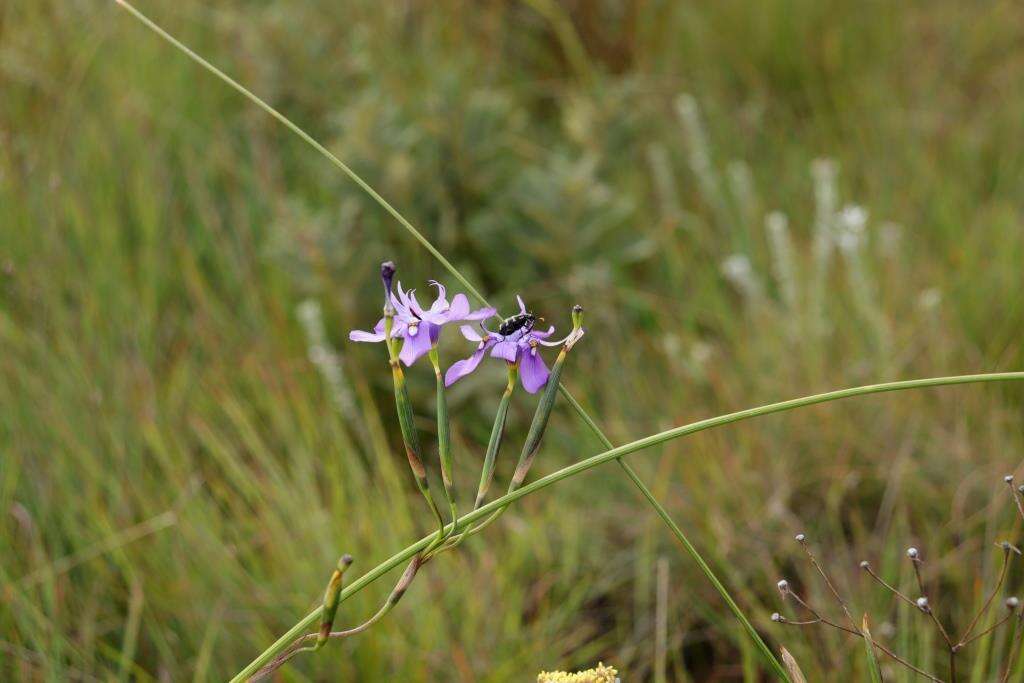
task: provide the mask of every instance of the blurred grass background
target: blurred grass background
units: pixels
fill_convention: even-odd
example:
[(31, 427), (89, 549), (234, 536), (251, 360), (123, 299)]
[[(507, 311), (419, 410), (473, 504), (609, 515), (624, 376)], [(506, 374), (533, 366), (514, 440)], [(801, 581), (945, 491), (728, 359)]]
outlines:
[[(1024, 113), (1024, 11), (1014, 2), (783, 0), (711, 2), (314, 2), (183, 1), (139, 6), (326, 143), (411, 219), (506, 312), (520, 291), (535, 311), (565, 328), (571, 303), (586, 305), (590, 333), (568, 368), (566, 381), (617, 443), (717, 413), (838, 387), (899, 378), (1022, 368), (1023, 149), (1018, 140)], [(447, 276), (388, 216), (310, 149), (105, 1), (6, 0), (0, 7), (0, 673), (4, 680), (222, 680), (234, 673), (314, 605), (339, 553), (350, 552), (363, 572), (429, 527), (399, 450), (382, 350), (349, 344), (347, 330), (371, 325), (377, 314), (377, 263), (393, 257), (406, 284)], [(780, 575), (825, 602), (791, 537), (804, 531), (877, 636), (934, 671), (945, 666), (919, 616), (902, 612), (857, 574), (856, 562), (868, 558), (895, 582), (903, 548), (915, 543), (943, 576), (940, 616), (964, 624), (983, 599), (999, 563), (991, 542), (1018, 532), (1001, 477), (1021, 466), (1021, 389), (991, 385), (877, 396), (761, 419), (674, 442), (631, 458), (772, 642), (787, 645), (811, 679), (863, 666), (861, 644), (818, 631), (787, 630), (769, 623)], [(286, 666), (280, 680), (529, 681), (539, 670), (612, 661), (629, 681), (651, 679), (662, 665), (669, 680), (759, 680), (756, 657), (715, 595), (616, 469), (608, 466), (526, 499), (484, 536), (426, 568), (394, 615), (369, 632)], [(459, 484), (471, 491), (503, 380), (496, 366), (452, 390)], [(540, 474), (601, 449), (564, 409), (556, 417), (535, 470)], [(505, 482), (534, 404), (522, 393), (514, 403), (500, 475)], [(386, 580), (342, 606), (339, 625), (369, 616), (390, 587)], [(998, 637), (968, 658), (972, 680), (983, 681), (1008, 644)], [(410, 372), (428, 435), (432, 377)], [(656, 661), (657, 611), (668, 617), (666, 656)], [(655, 597), (658, 558), (668, 561), (668, 590)], [(448, 359), (467, 352), (451, 335)]]

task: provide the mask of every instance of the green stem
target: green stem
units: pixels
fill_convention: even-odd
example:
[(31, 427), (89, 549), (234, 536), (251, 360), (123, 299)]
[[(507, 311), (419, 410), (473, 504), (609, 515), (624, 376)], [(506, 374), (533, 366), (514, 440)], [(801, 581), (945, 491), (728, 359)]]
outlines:
[[(493, 475), (496, 458), (501, 446), (506, 419), (511, 397), (518, 377), (518, 365), (510, 364), (508, 370), (508, 382), (500, 401), (486, 452), (477, 494), (473, 510), (477, 510), (482, 506), (493, 479)], [(450, 540), (434, 554), (456, 547), (469, 536), (483, 528), (484, 523), (477, 529), (467, 529)]]
[(407, 458), (418, 488), (434, 515), (439, 527), (436, 543), (440, 542), (444, 536), (445, 526), (442, 516), (430, 490), (425, 468), (422, 460), (417, 431), (414, 424), (414, 417), (403, 371), (399, 360), (395, 341), (391, 336), (394, 312), (387, 304), (384, 313), (385, 342), (389, 356), (389, 362), (392, 373), (397, 415)]
[[(507, 491), (510, 494), (522, 485), (535, 457), (546, 429), (553, 408), (556, 395), (560, 386), (559, 379), (570, 347), (567, 345), (562, 347), (553, 365), (546, 385), (537, 406), (515, 470)], [(502, 515), (508, 506), (506, 505), (496, 510), (480, 524), (466, 531), (462, 536), (466, 537), (475, 535), (488, 527)]]
[[(608, 450), (572, 464), (526, 485), (459, 518), (452, 526), (457, 530), (484, 518), (500, 508), (539, 490), (609, 461), (686, 435), (752, 418), (846, 398), (876, 393), (961, 384), (1015, 380), (1024, 380), (1024, 372), (1005, 372), (999, 373), (952, 376), (900, 381), (850, 388), (803, 397), (743, 410), (702, 420), (658, 433)], [(244, 681), (319, 620), (321, 611), (319, 607), (303, 618), (236, 675), (231, 683)], [(397, 553), (354, 581), (341, 592), (339, 603), (344, 601), (428, 546), (433, 536), (423, 538)]]
[[(627, 476), (638, 489), (716, 590), (752, 640), (767, 665), (784, 681), (790, 680), (787, 672), (735, 601), (728, 590), (714, 572), (708, 563), (630, 465), (621, 458), (615, 459)], [(612, 443), (570, 392), (562, 385), (560, 389), (563, 396), (586, 423), (607, 449), (614, 449)]]
[(442, 480), (445, 497), (448, 504), (452, 521), (457, 520), (457, 511), (454, 492), (453, 479), (453, 462), (451, 449), (450, 426), (447, 409), (444, 380), (436, 347), (432, 347), (428, 355), (435, 371), (436, 387), (436, 400), (438, 448)]
[(310, 135), (283, 114), (170, 34), (133, 6), (126, 0), (115, 0), (115, 2), (157, 35), (268, 114), (305, 142), (338, 168), (385, 210), (462, 284), (471, 293), (479, 300), (486, 303), (479, 291), (439, 252), (436, 247), (399, 212), (351, 168)]
[(474, 509), (479, 509), (483, 502), (493, 480), (494, 466), (502, 443), (507, 414), (518, 376), (518, 364), (508, 364), (508, 381), (500, 401), (485, 455), (479, 486), (475, 502)]

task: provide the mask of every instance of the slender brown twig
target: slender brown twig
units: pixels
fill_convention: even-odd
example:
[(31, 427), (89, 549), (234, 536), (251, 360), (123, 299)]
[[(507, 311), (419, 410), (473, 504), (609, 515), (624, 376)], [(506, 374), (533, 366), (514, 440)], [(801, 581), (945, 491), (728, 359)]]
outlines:
[(834, 596), (851, 625), (856, 629), (856, 624), (846, 604), (823, 568), (818, 562), (806, 541), (806, 536), (802, 533), (796, 536), (796, 540), (802, 546), (810, 561), (817, 571), (832, 594)]
[(1024, 496), (1024, 486), (1016, 489), (1014, 488), (1013, 483), (1014, 478), (1013, 475), (1005, 475), (1004, 480), (1010, 491), (1011, 496), (1023, 522), (1024, 520), (1024, 505), (1018, 495)]
[(916, 602), (888, 583), (877, 574), (873, 570), (867, 561), (862, 561), (859, 566), (870, 575), (874, 580), (887, 589), (910, 606), (916, 609), (918, 608)]
[(1009, 563), (1010, 551), (1009, 544), (1004, 542), (1003, 549), (1003, 560), (998, 580), (995, 587), (986, 600), (981, 609), (969, 624), (966, 630), (959, 640), (957, 647), (961, 647), (966, 644), (974, 628), (989, 608), (1002, 586), (1006, 576)]
[[(945, 683), (940, 678), (916, 666), (900, 656), (873, 638), (868, 638), (858, 629), (851, 629), (824, 618), (818, 618), (814, 620), (805, 622), (798, 622), (790, 621), (778, 615), (772, 615), (780, 617), (775, 622), (787, 625), (800, 626), (820, 623), (861, 638), (865, 638), (886, 655), (898, 663), (935, 683)], [(797, 600), (806, 606), (799, 598)]]
[(1004, 624), (1009, 620), (1014, 617), (1014, 613), (1010, 612), (1003, 618), (985, 630), (962, 642), (957, 644), (958, 649), (962, 648), (992, 632)]
[(1014, 625), (1014, 633), (1010, 651), (1008, 658), (1006, 667), (1000, 679), (1000, 683), (1006, 683), (1012, 670), (1014, 664), (1020, 647), (1022, 630), (1021, 623), (1024, 618), (1024, 611), (1018, 613), (1018, 617)]

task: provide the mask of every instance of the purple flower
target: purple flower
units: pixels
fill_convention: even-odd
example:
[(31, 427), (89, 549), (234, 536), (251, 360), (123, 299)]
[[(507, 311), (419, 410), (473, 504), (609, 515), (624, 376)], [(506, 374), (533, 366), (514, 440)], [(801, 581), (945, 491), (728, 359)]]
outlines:
[[(436, 345), (442, 327), (446, 324), (465, 321), (481, 321), (495, 315), (495, 309), (489, 307), (471, 311), (467, 297), (463, 293), (456, 294), (450, 302), (446, 299), (446, 287), (435, 281), (429, 283), (438, 289), (438, 296), (428, 310), (424, 309), (416, 299), (415, 290), (404, 291), (399, 281), (397, 285), (397, 293), (390, 293), (390, 304), (396, 309), (391, 335), (395, 339), (405, 339), (399, 357), (404, 364), (409, 366)], [(349, 336), (350, 340), (358, 342), (380, 342), (385, 340), (384, 321), (382, 317), (371, 332), (353, 330)]]
[(549, 371), (539, 351), (539, 345), (552, 346), (560, 345), (564, 340), (553, 342), (545, 341), (556, 331), (552, 325), (547, 331), (539, 332), (532, 329), (537, 317), (527, 311), (522, 299), (517, 296), (520, 313), (503, 321), (496, 333), (483, 328), (483, 336), (468, 324), (460, 327), (463, 337), (478, 344), (476, 351), (469, 357), (453, 364), (446, 372), (445, 385), (449, 386), (475, 370), (488, 350), (493, 357), (505, 360), (509, 364), (519, 363), (519, 374), (523, 387), (530, 393), (535, 393), (547, 384)]

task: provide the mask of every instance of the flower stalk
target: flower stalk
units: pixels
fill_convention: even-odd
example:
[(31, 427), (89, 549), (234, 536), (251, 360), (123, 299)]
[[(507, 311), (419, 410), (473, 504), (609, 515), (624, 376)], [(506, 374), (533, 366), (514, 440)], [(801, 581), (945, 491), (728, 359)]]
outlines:
[(522, 485), (537, 453), (548, 424), (560, 383), (560, 378), (565, 361), (569, 352), (584, 333), (582, 326), (583, 308), (577, 304), (572, 311), (573, 329), (566, 339), (552, 367), (550, 375), (535, 413), (515, 471), (509, 486), (508, 493), (512, 492)]
[(511, 397), (514, 391), (519, 372), (517, 364), (509, 364), (507, 385), (501, 397), (485, 455), (481, 476), (473, 510), (479, 509), (483, 502), (492, 482), (496, 458), (500, 450)]
[(445, 525), (442, 516), (430, 490), (425, 468), (422, 459), (418, 436), (414, 423), (413, 413), (403, 370), (399, 361), (396, 342), (392, 335), (395, 311), (391, 296), (391, 286), (395, 268), (391, 262), (382, 263), (381, 272), (385, 290), (384, 321), (384, 340), (387, 348), (392, 375), (398, 420), (408, 461), (417, 485), (436, 519), (439, 527), (437, 543), (444, 537)]
[[(451, 447), (450, 422), (449, 422), (445, 392), (445, 384), (443, 374), (441, 370), (437, 349), (434, 345), (429, 352), (429, 357), (435, 373), (436, 385), (436, 403), (438, 450), (444, 494), (449, 507), (452, 523), (457, 519), (457, 509), (455, 500), (453, 480), (453, 461)], [(454, 523), (451, 530), (454, 531)]]

